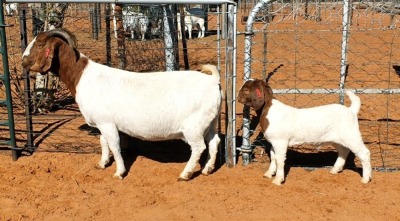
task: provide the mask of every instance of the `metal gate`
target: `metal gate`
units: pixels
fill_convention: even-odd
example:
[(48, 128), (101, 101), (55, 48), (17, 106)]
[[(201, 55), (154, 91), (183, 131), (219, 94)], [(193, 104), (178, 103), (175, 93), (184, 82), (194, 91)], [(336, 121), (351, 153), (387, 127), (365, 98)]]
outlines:
[[(47, 24), (54, 22), (61, 21), (63, 27), (73, 32), (77, 36), (79, 50), (94, 61), (116, 67), (120, 67), (122, 54), (125, 64), (124, 69), (138, 72), (155, 71), (190, 68), (197, 69), (203, 64), (210, 63), (216, 65), (220, 71), (222, 84), (225, 88), (225, 104), (221, 116), (220, 126), (221, 136), (225, 135), (225, 146), (221, 147), (221, 152), (226, 154), (224, 160), (229, 165), (234, 165), (233, 153), (235, 149), (234, 134), (235, 129), (227, 118), (232, 119), (234, 96), (234, 82), (236, 74), (236, 61), (235, 57), (236, 49), (236, 4), (231, 0), (171, 1), (162, 1), (158, 0), (150, 1), (118, 1), (118, 4), (123, 4), (146, 15), (152, 22), (163, 25), (158, 31), (146, 33), (145, 39), (132, 38), (127, 35), (122, 37), (123, 45), (119, 42), (121, 38), (114, 38), (113, 21), (119, 18), (111, 12), (110, 4), (116, 1), (52, 1), (51, 4), (60, 3), (68, 3), (67, 9), (61, 15), (48, 10), (50, 3), (38, 3), (34, 1), (14, 0), (6, 3), (19, 3), (18, 13), (6, 17), (6, 23), (14, 25), (13, 29), (7, 32), (8, 47), (12, 88), (12, 95), (14, 100), (13, 111), (16, 117), (17, 145), (24, 148), (28, 154), (33, 151), (76, 152), (80, 153), (93, 152), (99, 152), (98, 131), (86, 125), (75, 102), (63, 83), (51, 79), (40, 77), (35, 77), (35, 73), (23, 73), (21, 66), (21, 60), (22, 52), (27, 44)], [(165, 25), (169, 19), (176, 19), (176, 14), (166, 10), (176, 6), (185, 6), (193, 11), (200, 10), (206, 18), (207, 28), (204, 38), (197, 38), (198, 31), (193, 31), (194, 38), (178, 41), (176, 30)], [(38, 111), (31, 107), (41, 101), (42, 94), (52, 98), (54, 103)], [(125, 48), (121, 54), (121, 47)], [(161, 13), (156, 12), (158, 7)], [(39, 80), (41, 87), (37, 86)]]

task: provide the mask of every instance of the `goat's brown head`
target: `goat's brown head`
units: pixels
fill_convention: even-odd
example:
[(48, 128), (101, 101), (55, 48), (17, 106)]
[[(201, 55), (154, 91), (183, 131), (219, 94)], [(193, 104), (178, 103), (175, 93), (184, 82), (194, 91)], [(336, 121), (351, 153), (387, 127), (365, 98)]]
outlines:
[(261, 80), (253, 79), (255, 80), (250, 80), (246, 81), (239, 91), (237, 99), (240, 103), (244, 104), (253, 108), (258, 111), (264, 104), (270, 104), (272, 100), (273, 96), (273, 94), (272, 90), (268, 84), (265, 81)]
[(49, 31), (40, 33), (32, 40), (25, 50), (22, 57), (22, 64), (23, 68), (32, 71), (43, 73), (47, 73), (50, 69), (52, 65), (54, 56), (57, 56), (60, 47), (68, 47), (73, 50), (76, 55), (75, 48), (76, 42), (74, 36), (65, 29), (54, 29)]

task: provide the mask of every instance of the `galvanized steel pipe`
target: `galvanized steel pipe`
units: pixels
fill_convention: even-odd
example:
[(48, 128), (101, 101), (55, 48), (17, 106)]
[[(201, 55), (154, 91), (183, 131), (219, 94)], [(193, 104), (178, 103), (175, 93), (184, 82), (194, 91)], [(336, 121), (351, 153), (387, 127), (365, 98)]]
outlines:
[[(253, 25), (256, 16), (259, 11), (276, 0), (262, 0), (253, 8), (248, 17), (246, 24), (245, 38), (244, 57), (244, 81), (249, 80), (251, 75), (251, 51), (252, 43), (253, 29)], [(243, 115), (242, 146), (238, 149), (242, 152), (243, 164), (244, 166), (250, 163), (251, 154), (252, 150), (250, 140), (250, 120), (249, 118), (250, 114), (250, 110), (248, 106), (244, 106), (243, 111)]]

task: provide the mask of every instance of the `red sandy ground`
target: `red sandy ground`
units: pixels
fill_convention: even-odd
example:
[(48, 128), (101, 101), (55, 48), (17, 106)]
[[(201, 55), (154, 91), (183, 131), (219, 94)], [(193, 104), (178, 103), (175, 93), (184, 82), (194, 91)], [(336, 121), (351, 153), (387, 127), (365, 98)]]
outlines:
[(125, 180), (116, 179), (112, 176), (115, 171), (115, 163), (104, 170), (97, 170), (94, 166), (99, 160), (100, 154), (82, 154), (38, 152), (29, 157), (23, 157), (15, 162), (11, 161), (10, 156), (0, 155), (0, 220), (158, 220), (400, 220), (400, 172), (373, 172), (373, 181), (367, 185), (360, 183), (360, 174), (349, 169), (338, 175), (330, 175), (328, 169), (320, 169), (309, 171), (302, 168), (290, 168), (286, 182), (283, 186), (278, 187), (262, 176), (268, 164), (262, 163), (254, 163), (248, 166), (237, 165), (233, 168), (222, 166), (209, 176), (198, 175), (188, 182), (178, 182), (177, 178), (184, 166), (189, 155), (178, 160), (171, 149), (166, 149), (161, 153), (132, 153), (128, 156), (124, 156), (128, 170)]

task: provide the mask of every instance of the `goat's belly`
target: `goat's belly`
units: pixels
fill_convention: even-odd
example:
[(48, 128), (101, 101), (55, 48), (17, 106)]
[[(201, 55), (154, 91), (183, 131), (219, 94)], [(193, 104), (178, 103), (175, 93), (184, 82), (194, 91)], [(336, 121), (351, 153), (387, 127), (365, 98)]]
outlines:
[(182, 137), (182, 133), (180, 132), (180, 128), (172, 125), (163, 124), (162, 122), (153, 123), (149, 122), (140, 123), (136, 122), (130, 122), (126, 121), (128, 122), (123, 122), (117, 123), (117, 129), (122, 132), (134, 137), (144, 140), (154, 141), (158, 141), (174, 139), (179, 139)]
[(160, 141), (178, 139), (182, 139), (183, 137), (181, 132), (174, 130), (175, 131), (167, 130), (161, 130), (160, 128), (156, 129), (154, 128), (151, 130), (138, 127), (139, 128), (128, 128), (130, 129), (122, 128), (118, 130), (132, 137), (134, 137), (142, 140), (151, 141)]
[(334, 139), (327, 137), (304, 137), (302, 138), (293, 138), (289, 140), (289, 142), (288, 146), (295, 146), (303, 144), (308, 144), (312, 145), (317, 146), (334, 143)]

